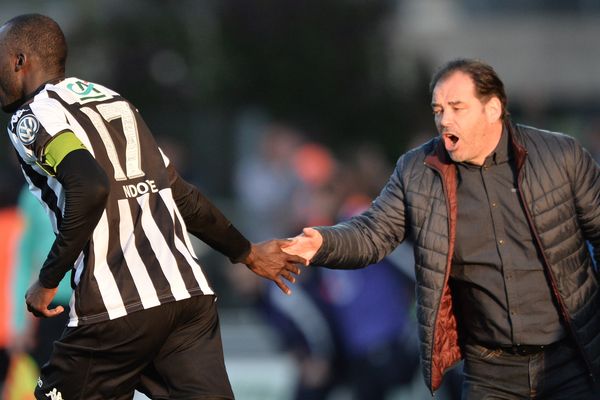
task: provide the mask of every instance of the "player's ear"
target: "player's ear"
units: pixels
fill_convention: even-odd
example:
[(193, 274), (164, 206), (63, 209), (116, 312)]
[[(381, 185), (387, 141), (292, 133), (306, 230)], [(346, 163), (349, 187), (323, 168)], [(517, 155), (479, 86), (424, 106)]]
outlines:
[(27, 58), (25, 54), (21, 53), (20, 53), (18, 54), (17, 54), (15, 62), (15, 71), (17, 71), (21, 70), (24, 66), (26, 62)]

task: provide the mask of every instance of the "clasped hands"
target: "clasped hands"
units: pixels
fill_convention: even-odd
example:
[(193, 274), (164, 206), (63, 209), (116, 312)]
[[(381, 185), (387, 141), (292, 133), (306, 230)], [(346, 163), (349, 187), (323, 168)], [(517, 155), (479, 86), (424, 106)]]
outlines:
[(294, 284), (295, 280), (294, 275), (299, 275), (301, 271), (297, 264), (309, 265), (311, 260), (321, 246), (323, 240), (321, 234), (316, 230), (312, 228), (304, 228), (303, 233), (293, 238), (287, 239), (276, 239), (256, 244), (252, 244), (251, 250), (247, 257), (241, 261), (251, 270), (256, 274), (262, 277), (273, 281), (286, 294), (290, 295), (291, 291), (281, 277)]

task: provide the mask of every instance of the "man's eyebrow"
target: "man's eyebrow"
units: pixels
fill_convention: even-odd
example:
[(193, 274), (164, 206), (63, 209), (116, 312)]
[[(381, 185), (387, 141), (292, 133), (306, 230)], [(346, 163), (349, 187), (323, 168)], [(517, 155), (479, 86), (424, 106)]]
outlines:
[[(465, 102), (461, 100), (453, 100), (455, 101), (450, 101), (449, 100), (448, 105), (453, 106), (464, 104)], [(432, 102), (431, 105), (432, 108), (437, 107), (442, 107), (442, 105), (438, 103), (434, 102)]]

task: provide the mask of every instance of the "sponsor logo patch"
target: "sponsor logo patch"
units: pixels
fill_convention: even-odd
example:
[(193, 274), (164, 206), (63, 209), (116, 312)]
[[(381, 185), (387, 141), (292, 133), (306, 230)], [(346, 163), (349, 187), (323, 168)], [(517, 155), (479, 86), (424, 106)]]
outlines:
[(37, 136), (38, 131), (40, 126), (39, 122), (35, 116), (31, 115), (26, 115), (19, 120), (16, 127), (16, 133), (19, 138), (23, 144), (28, 145), (34, 142)]
[(57, 391), (56, 387), (55, 389), (54, 387), (53, 390), (45, 394), (45, 396), (50, 398), (50, 400), (64, 400), (62, 396), (61, 392)]
[(11, 118), (10, 125), (12, 131), (14, 131), (15, 124), (16, 124), (22, 115), (25, 111), (25, 109), (21, 109), (16, 112), (15, 112)]

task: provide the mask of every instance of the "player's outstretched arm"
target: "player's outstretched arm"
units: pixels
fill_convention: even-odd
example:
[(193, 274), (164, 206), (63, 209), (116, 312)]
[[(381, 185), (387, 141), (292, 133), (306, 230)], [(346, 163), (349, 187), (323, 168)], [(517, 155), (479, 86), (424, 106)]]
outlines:
[(303, 233), (284, 243), (281, 249), (287, 253), (299, 256), (306, 260), (306, 264), (307, 266), (317, 252), (321, 247), (323, 242), (322, 236), (319, 231), (313, 228), (308, 227), (303, 229)]
[(283, 252), (281, 247), (287, 240), (273, 240), (256, 244), (250, 243), (221, 212), (194, 186), (184, 181), (173, 167), (169, 165), (170, 181), (172, 190), (175, 201), (182, 216), (186, 223), (188, 231), (216, 250), (227, 256), (234, 263), (245, 263), (248, 268), (261, 277), (274, 281), (284, 293), (291, 294), (289, 287), (283, 282), (282, 277), (293, 283), (295, 279), (292, 274), (298, 274), (300, 270), (296, 263), (307, 263), (303, 258)]
[(293, 274), (300, 275), (300, 269), (297, 264), (306, 264), (306, 260), (299, 256), (287, 253), (282, 250), (282, 246), (289, 242), (286, 240), (271, 240), (251, 245), (251, 250), (241, 262), (247, 265), (248, 268), (256, 274), (264, 278), (274, 281), (283, 292), (290, 295), (291, 291), (282, 279), (282, 277), (292, 283), (296, 282)]

